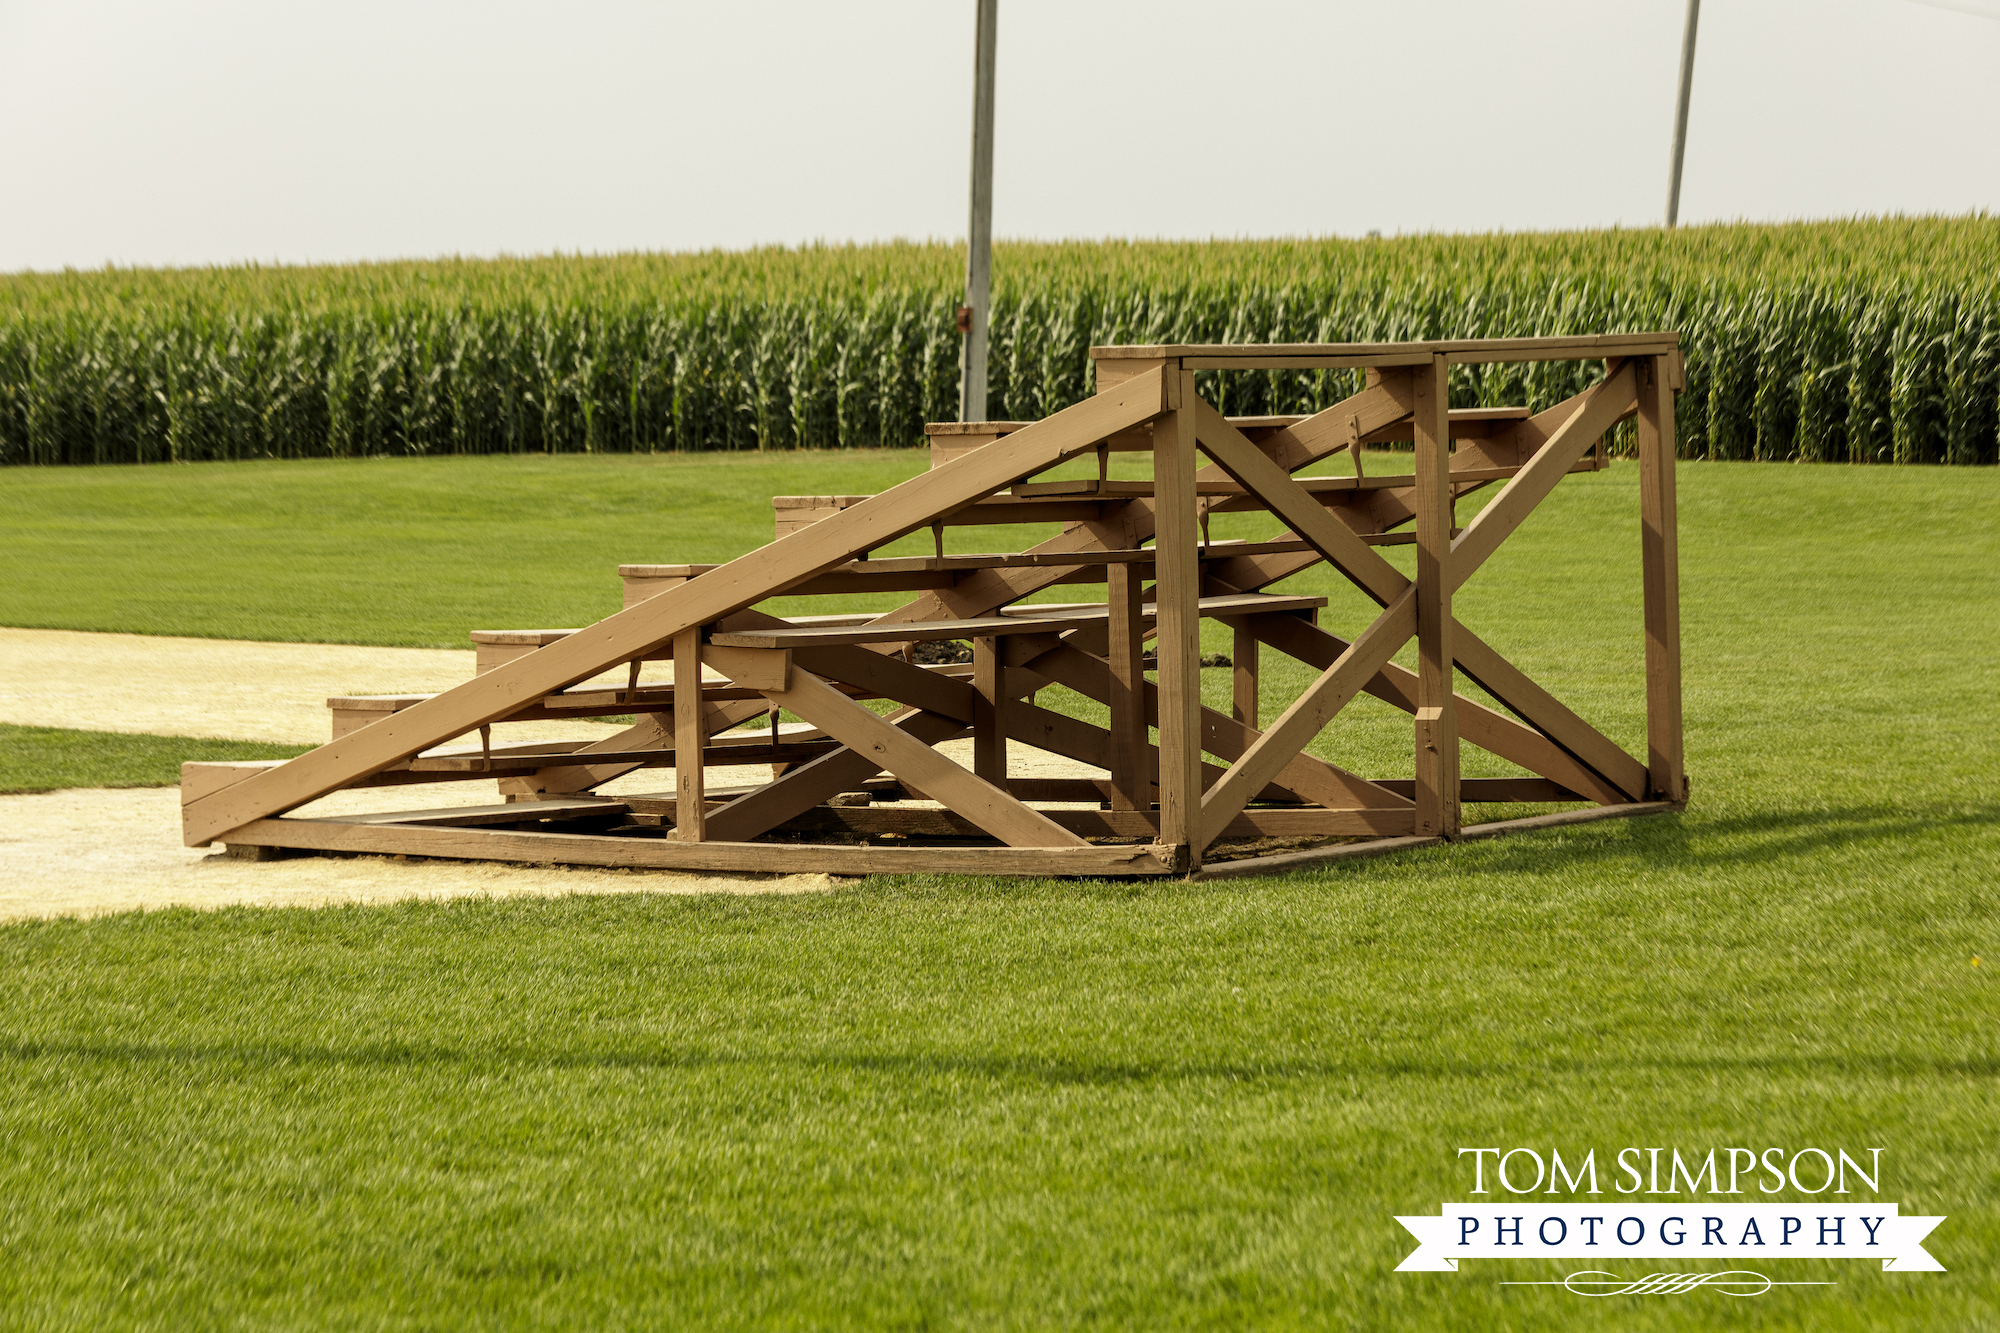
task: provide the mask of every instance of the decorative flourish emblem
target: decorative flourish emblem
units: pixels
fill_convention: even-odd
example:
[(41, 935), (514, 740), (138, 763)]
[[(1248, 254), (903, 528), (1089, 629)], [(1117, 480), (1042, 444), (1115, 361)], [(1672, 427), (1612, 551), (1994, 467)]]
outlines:
[(1500, 1285), (1541, 1285), (1562, 1286), (1574, 1294), (1595, 1297), (1630, 1295), (1678, 1295), (1707, 1286), (1729, 1296), (1743, 1297), (1761, 1295), (1775, 1286), (1813, 1285), (1838, 1285), (1824, 1282), (1775, 1282), (1761, 1274), (1745, 1270), (1710, 1272), (1652, 1274), (1631, 1282), (1601, 1270), (1581, 1270), (1558, 1282), (1507, 1282)]

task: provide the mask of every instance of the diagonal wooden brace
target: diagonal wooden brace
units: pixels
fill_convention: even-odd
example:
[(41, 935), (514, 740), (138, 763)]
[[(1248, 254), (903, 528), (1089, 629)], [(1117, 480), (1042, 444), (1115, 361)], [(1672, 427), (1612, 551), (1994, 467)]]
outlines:
[[(1245, 556), (1209, 566), (1204, 577), (1209, 593), (1250, 592), (1269, 586), (1318, 563), (1321, 557), (1313, 552)], [(1517, 453), (1530, 457), (1571, 420), (1595, 387), (1556, 404), (1522, 423), (1505, 435), (1486, 442), (1473, 442), (1474, 449), (1482, 453), (1490, 451), (1497, 459), (1508, 461)], [(1416, 516), (1411, 487), (1374, 490), (1370, 503), (1371, 519), (1383, 532), (1408, 522)], [(1459, 487), (1460, 496), (1487, 483), (1476, 483)]]
[(1222, 470), (1241, 484), (1329, 562), (1383, 606), (1393, 601), (1409, 586), (1409, 580), (1253, 444), (1205, 401), (1195, 400), (1196, 440)]
[(1647, 769), (1640, 763), (1464, 627), (1463, 622), (1453, 622), (1453, 654), (1458, 668), (1506, 707), (1611, 782), (1630, 800), (1647, 799)]
[[(1273, 778), (1274, 785), (1304, 800), (1330, 808), (1410, 808), (1412, 801), (1317, 757), (1303, 753), (1294, 757)], [(1034, 669), (1085, 696), (1103, 702), (1110, 691), (1109, 670), (1104, 662), (1065, 643), (1032, 659)], [(1259, 731), (1217, 711), (1203, 707), (1203, 750), (1226, 760), (1236, 760), (1262, 735)], [(1147, 721), (1158, 722), (1158, 687), (1147, 681), (1144, 693)]]
[(1614, 375), (1585, 392), (1572, 415), (1502, 488), (1452, 543), (1448, 577), (1451, 589), (1456, 590), (1497, 550), (1614, 422), (1634, 409), (1637, 399), (1634, 365), (1628, 361)]
[(1309, 743), (1326, 725), (1386, 665), (1395, 652), (1417, 632), (1416, 589), (1412, 584), (1367, 628), (1233, 765), (1202, 799), (1199, 845), (1206, 848), (1241, 811), (1253, 795)]
[[(1461, 739), (1601, 804), (1620, 804), (1629, 800), (1619, 788), (1533, 728), (1460, 694), (1453, 700)], [(1245, 623), (1262, 642), (1307, 664), (1324, 669), (1350, 647), (1348, 641), (1295, 617), (1272, 615), (1246, 618)], [(1390, 662), (1364, 688), (1367, 692), (1413, 715), (1417, 712), (1417, 674)]]
[[(855, 789), (882, 771), (882, 765), (874, 755), (844, 748), (789, 769), (783, 776), (708, 812), (707, 835), (714, 841), (745, 843), (825, 802), (830, 796)], [(886, 722), (907, 733), (917, 744), (935, 746), (970, 734), (966, 722), (928, 711), (914, 710)]]
[(183, 836), (189, 846), (203, 845), (244, 824), (300, 805), (380, 771), (424, 749), (509, 716), (576, 681), (647, 655), (690, 627), (706, 625), (932, 522), (934, 518), (1095, 447), (1106, 435), (1157, 418), (1167, 407), (1166, 378), (1155, 370), (1113, 388), (707, 573), (279, 766), (184, 803)]
[(1085, 847), (1088, 843), (992, 784), (956, 764), (933, 748), (809, 673), (795, 671), (790, 690), (767, 692), (766, 697), (819, 727), (882, 769), (913, 785), (1012, 847)]

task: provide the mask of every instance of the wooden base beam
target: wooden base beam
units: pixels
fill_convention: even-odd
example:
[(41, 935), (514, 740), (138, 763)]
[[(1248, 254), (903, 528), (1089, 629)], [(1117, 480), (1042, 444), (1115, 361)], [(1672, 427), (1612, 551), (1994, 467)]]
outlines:
[[(1416, 836), (1391, 838), (1242, 859), (1205, 867), (1189, 878), (1201, 881), (1285, 873), (1335, 862), (1446, 844), (1445, 838)], [(1624, 804), (1467, 826), (1460, 830), (1457, 841), (1486, 839), (1608, 819), (1678, 812), (1686, 803), (1662, 801)]]
[(937, 873), (1069, 877), (1164, 875), (1171, 870), (1148, 846), (906, 848), (718, 842), (678, 843), (661, 838), (354, 823), (335, 820), (279, 818), (259, 820), (230, 832), (230, 844), (383, 855), (409, 855), (453, 859), (780, 874), (808, 871), (842, 875)]

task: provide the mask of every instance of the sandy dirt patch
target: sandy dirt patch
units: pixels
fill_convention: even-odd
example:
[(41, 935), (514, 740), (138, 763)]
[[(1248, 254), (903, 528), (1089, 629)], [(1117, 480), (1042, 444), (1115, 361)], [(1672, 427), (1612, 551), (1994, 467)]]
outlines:
[[(475, 675), (473, 651), (238, 641), (62, 631), (0, 628), (0, 722), (90, 730), (318, 745), (331, 737), (326, 699), (332, 696), (438, 692)], [(495, 729), (496, 739), (519, 741), (608, 736), (617, 728), (597, 723), (559, 722), (508, 724)], [(671, 679), (670, 666), (649, 666), (646, 678)]]
[[(844, 882), (823, 874), (757, 877), (656, 871), (526, 866), (479, 862), (407, 861), (383, 857), (313, 857), (262, 863), (233, 860), (216, 851), (179, 845), (179, 788), (68, 791), (0, 797), (0, 921), (67, 916), (84, 917), (173, 906), (216, 908), (229, 906), (306, 907), (468, 897), (556, 896), (575, 893), (786, 894), (829, 891)], [(392, 790), (343, 793), (324, 804), (380, 810), (406, 808), (410, 792)]]
[[(180, 845), (179, 788), (73, 791), (0, 797), (0, 919), (85, 915), (170, 906), (304, 906), (482, 895), (545, 895), (584, 892), (779, 893), (826, 891), (841, 882), (821, 874), (767, 877), (366, 858), (308, 858), (255, 864)], [(0, 628), (0, 722), (82, 729), (313, 744), (330, 736), (325, 699), (331, 695), (427, 692), (448, 688), (474, 675), (472, 651), (252, 642)], [(492, 780), (337, 792), (295, 812), (319, 816), (492, 804), (500, 799)], [(618, 729), (609, 725), (557, 721), (496, 726), (495, 740), (597, 739)], [(1009, 748), (1009, 770), (1019, 776), (1104, 776), (1102, 771), (1014, 743)], [(671, 772), (639, 770), (598, 789), (607, 796), (672, 791)], [(769, 765), (710, 769), (710, 787), (755, 785), (769, 780)], [(971, 767), (971, 741), (939, 747), (953, 761)], [(646, 679), (672, 679), (668, 664), (654, 664)]]

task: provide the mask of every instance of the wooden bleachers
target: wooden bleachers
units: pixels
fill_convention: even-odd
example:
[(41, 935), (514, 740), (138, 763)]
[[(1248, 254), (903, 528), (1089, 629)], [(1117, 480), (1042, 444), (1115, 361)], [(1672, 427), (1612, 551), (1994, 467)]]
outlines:
[[(591, 626), (473, 631), (475, 678), (446, 692), (330, 698), (330, 743), (283, 764), (187, 765), (182, 791), (189, 843), (712, 869), (1097, 874), (1227, 873), (1285, 864), (1288, 843), (1327, 857), (1471, 834), (1458, 813), (1467, 801), (1589, 804), (1558, 819), (1651, 812), (1682, 801), (1671, 447), (1678, 355), (1672, 334), (1367, 346), (1098, 348), (1098, 395), (1045, 421), (934, 425), (930, 471), (880, 495), (776, 496), (774, 543), (728, 564), (622, 564), (624, 610)], [(1605, 430), (1635, 419), (1646, 557), (1648, 754), (1628, 755), (1452, 618), (1450, 597), (1564, 476), (1605, 467)], [(1194, 393), (1194, 370), (1367, 368), (1360, 391), (1313, 416), (1224, 418)], [(1601, 359), (1602, 379), (1554, 407), (1447, 408), (1445, 386), (1455, 361)], [(1306, 749), (1351, 698), (1364, 691), (1414, 715), (1414, 776), (1366, 779)], [(478, 780), (497, 783), (497, 804), (333, 820), (287, 813), (338, 788)], [(1352, 638), (1319, 623), (1328, 600), (1268, 590), (1325, 562), (1381, 608)], [(1228, 627), (1231, 707), (1202, 706), (1198, 632), (1204, 619)], [(913, 593), (901, 610), (777, 616), (759, 607), (772, 598)], [(1291, 656), (1319, 674), (1303, 695), (1266, 721), (1260, 667), (1267, 651)], [(1016, 552), (950, 553), (948, 529), (1029, 524), (1054, 533)], [(509, 723), (631, 718), (598, 740), (528, 741), (505, 734)], [(1460, 779), (1455, 754), (1470, 742), (1519, 767), (1519, 777)], [(1069, 775), (1012, 772), (1010, 743), (1070, 761)], [(1248, 539), (1210, 540), (1211, 517), (1261, 515), (1270, 530)], [(1050, 708), (1058, 685), (1104, 707), (1103, 727)], [(920, 665), (916, 645), (969, 640), (970, 664)], [(614, 779), (669, 768), (672, 790), (604, 795)], [(769, 765), (771, 780), (710, 789), (708, 768)], [(1111, 455), (1149, 454), (1150, 476), (1111, 476)], [(929, 533), (930, 555), (878, 555), (902, 537)], [(1469, 522), (1455, 512), (1462, 497), (1495, 486), (1500, 492)], [(1416, 547), (1415, 580), (1378, 554), (1386, 546)], [(1454, 672), (1476, 680), (1501, 708), (1453, 692)], [(1047, 476), (1057, 465), (1096, 456), (1095, 476)], [(1406, 443), (1410, 453), (1363, 460), (1364, 445)], [(1033, 601), (1056, 588), (1081, 590), (1082, 602)], [(969, 768), (937, 748), (969, 739)], [(1418, 670), (1391, 660), (1414, 637)]]

